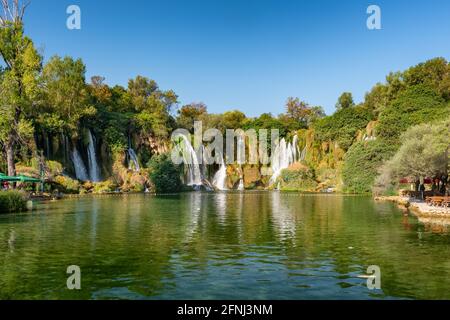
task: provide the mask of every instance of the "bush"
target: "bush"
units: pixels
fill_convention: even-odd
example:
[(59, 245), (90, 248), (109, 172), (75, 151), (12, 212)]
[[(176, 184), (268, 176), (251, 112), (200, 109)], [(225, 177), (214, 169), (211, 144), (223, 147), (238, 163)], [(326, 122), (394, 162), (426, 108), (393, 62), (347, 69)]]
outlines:
[(315, 180), (315, 172), (311, 169), (305, 166), (301, 165), (297, 163), (289, 168), (282, 171), (280, 178), (281, 186), (282, 190), (289, 191), (315, 191), (318, 185), (318, 184)]
[(118, 186), (111, 180), (106, 180), (106, 181), (95, 183), (93, 187), (93, 193), (97, 194), (101, 194), (114, 192), (117, 188)]
[(179, 168), (175, 165), (173, 163), (168, 155), (163, 155), (159, 156), (154, 156), (150, 161), (148, 165), (151, 171), (150, 178), (154, 186), (157, 193), (173, 193), (180, 192), (182, 187), (182, 183), (180, 177), (180, 173)]
[(53, 181), (56, 185), (55, 187), (59, 189), (60, 192), (71, 194), (78, 194), (80, 190), (80, 185), (79, 181), (66, 176), (65, 176), (60, 175), (55, 177)]
[(391, 157), (395, 151), (396, 147), (393, 145), (379, 138), (378, 140), (365, 142), (366, 141), (357, 142), (350, 148), (345, 157), (342, 175), (343, 175), (344, 188), (344, 192), (357, 193), (370, 193), (379, 170), (384, 161)]
[(0, 213), (7, 213), (20, 212), (25, 210), (26, 208), (26, 202), (27, 200), (25, 194), (21, 192), (14, 190), (10, 191), (0, 191)]
[(314, 125), (317, 140), (323, 142), (332, 141), (336, 141), (343, 150), (348, 150), (355, 140), (357, 136), (358, 131), (364, 129), (371, 120), (373, 120), (373, 115), (367, 108), (359, 106), (357, 107), (351, 107), (339, 110), (334, 115), (318, 120)]

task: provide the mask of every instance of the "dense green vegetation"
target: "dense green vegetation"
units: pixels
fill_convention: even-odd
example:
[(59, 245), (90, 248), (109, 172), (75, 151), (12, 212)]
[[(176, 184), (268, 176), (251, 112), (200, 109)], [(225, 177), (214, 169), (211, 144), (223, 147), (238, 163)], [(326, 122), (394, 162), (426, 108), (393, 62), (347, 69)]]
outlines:
[(377, 135), (392, 143), (401, 143), (398, 139), (402, 133), (406, 131), (411, 126), (432, 121), (438, 119), (442, 119), (450, 114), (450, 106), (439, 94), (429, 87), (422, 85), (415, 85), (406, 89), (380, 114), (379, 120), (379, 124), (377, 128)]
[[(395, 159), (403, 159), (412, 154), (422, 154), (420, 147), (410, 142), (417, 133), (402, 135), (412, 127), (446, 118), (450, 113), (450, 64), (443, 58), (436, 58), (414, 66), (403, 72), (389, 73), (385, 82), (376, 84), (361, 103), (355, 103), (351, 92), (344, 92), (337, 100), (335, 113), (327, 117), (321, 107), (310, 105), (299, 98), (288, 97), (283, 114), (275, 115), (266, 113), (254, 118), (247, 117), (242, 111), (234, 110), (219, 114), (211, 114), (204, 103), (193, 103), (180, 107), (175, 91), (161, 89), (156, 81), (141, 75), (129, 80), (127, 87), (106, 85), (104, 77), (96, 76), (86, 81), (86, 67), (81, 59), (53, 56), (44, 64), (33, 43), (25, 34), (21, 15), (1, 22), (0, 35), (0, 56), (3, 60), (0, 76), (0, 143), (1, 150), (0, 171), (12, 176), (24, 172), (37, 176), (43, 169), (49, 179), (63, 192), (105, 192), (117, 190), (136, 191), (143, 190), (146, 185), (152, 185), (158, 193), (180, 190), (179, 177), (182, 171), (172, 166), (164, 156), (171, 148), (170, 134), (179, 127), (193, 131), (195, 121), (202, 121), (203, 129), (216, 128), (223, 132), (227, 129), (278, 129), (282, 137), (290, 138), (299, 134), (299, 148), (308, 151), (304, 165), (317, 174), (315, 181), (321, 187), (339, 186), (343, 192), (370, 192), (381, 167), (399, 150), (405, 155)], [(78, 152), (82, 162), (88, 163), (88, 146), (93, 135), (95, 139), (95, 149), (104, 183), (97, 186), (72, 180), (75, 176), (74, 154)], [(311, 180), (296, 170), (282, 174), (288, 184), (302, 187), (302, 183), (293, 180)], [(400, 170), (396, 176), (431, 175), (430, 169), (418, 165), (420, 169)], [(138, 172), (130, 166), (130, 148), (135, 151), (142, 170)], [(431, 157), (446, 158), (448, 154), (437, 148), (428, 151)], [(432, 167), (435, 175), (449, 169)], [(51, 170), (51, 163), (58, 163), (61, 169)], [(239, 172), (239, 168), (231, 168), (229, 172)], [(263, 178), (253, 184), (262, 185)]]
[(150, 172), (150, 177), (154, 185), (156, 193), (175, 193), (180, 191), (182, 187), (182, 183), (180, 177), (180, 173), (179, 168), (175, 166), (168, 155), (163, 155), (159, 156), (156, 156), (151, 159), (149, 164)]
[(342, 108), (333, 115), (329, 117), (326, 117), (318, 121), (314, 126), (317, 138), (321, 141), (337, 141), (343, 150), (348, 150), (353, 143), (355, 142), (358, 131), (364, 129), (373, 118), (372, 113), (364, 105), (352, 108)]
[(393, 155), (395, 149), (394, 145), (386, 143), (387, 142), (380, 139), (373, 141), (360, 141), (352, 145), (346, 154), (342, 175), (345, 183), (344, 186), (344, 191), (352, 193), (368, 193), (372, 191), (372, 187), (377, 176), (379, 167), (388, 159)]
[(13, 191), (6, 191), (0, 192), (0, 214), (3, 213), (8, 213), (25, 211), (26, 209), (26, 198), (24, 194), (24, 193), (17, 191), (11, 190)]

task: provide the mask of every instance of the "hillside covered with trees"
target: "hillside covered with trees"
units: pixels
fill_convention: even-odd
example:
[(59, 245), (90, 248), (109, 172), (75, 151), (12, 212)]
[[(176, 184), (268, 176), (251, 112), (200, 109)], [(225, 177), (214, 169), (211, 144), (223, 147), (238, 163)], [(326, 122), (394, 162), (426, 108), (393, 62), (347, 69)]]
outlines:
[[(339, 96), (334, 115), (326, 116), (322, 108), (293, 97), (288, 98), (284, 112), (281, 107), (274, 106), (274, 114), (265, 114), (252, 118), (237, 110), (216, 114), (209, 113), (206, 105), (200, 102), (179, 106), (178, 97), (174, 91), (160, 88), (156, 81), (141, 75), (129, 80), (127, 87), (107, 85), (102, 75), (86, 79), (86, 67), (81, 59), (53, 56), (45, 63), (31, 39), (26, 36), (21, 15), (0, 22), (0, 55), (3, 61), (0, 71), (0, 171), (12, 176), (21, 173), (39, 177), (43, 174), (53, 186), (64, 192), (142, 191), (149, 187), (161, 192), (180, 191), (183, 168), (175, 167), (167, 156), (173, 146), (170, 140), (171, 133), (178, 128), (193, 130), (194, 121), (203, 121), (203, 128), (217, 128), (223, 132), (227, 129), (279, 129), (282, 137), (290, 141), (297, 135), (298, 149), (306, 152), (301, 162), (285, 170), (278, 180), (281, 189), (318, 191), (330, 188), (345, 192), (360, 193), (371, 192), (375, 185), (379, 193), (394, 190), (399, 179), (406, 177), (432, 176), (447, 173), (449, 161), (450, 103), (450, 63), (444, 58), (432, 59), (403, 71), (389, 74), (384, 83), (378, 83), (367, 93), (363, 102), (356, 104), (348, 91)], [(247, 189), (267, 186), (268, 181), (261, 175), (261, 168), (250, 166), (234, 169), (231, 165), (228, 169), (228, 187), (234, 188), (242, 175)], [(97, 164), (92, 164), (92, 158), (97, 159)]]

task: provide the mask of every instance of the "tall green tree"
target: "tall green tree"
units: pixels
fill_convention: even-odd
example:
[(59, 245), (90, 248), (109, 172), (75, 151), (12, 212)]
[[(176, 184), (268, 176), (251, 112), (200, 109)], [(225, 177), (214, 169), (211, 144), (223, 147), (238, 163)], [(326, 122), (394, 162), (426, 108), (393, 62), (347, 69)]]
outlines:
[(128, 87), (128, 92), (131, 98), (132, 103), (137, 113), (136, 117), (136, 121), (139, 127), (148, 135), (163, 139), (168, 138), (171, 125), (171, 114), (173, 106), (177, 103), (178, 97), (172, 90), (166, 91), (160, 90), (156, 82), (143, 76), (138, 76), (134, 79), (129, 80)]
[(27, 122), (27, 116), (35, 103), (38, 95), (38, 78), (42, 63), (42, 58), (35, 48), (31, 39), (24, 35), (23, 16), (27, 7), (18, 0), (11, 1), (5, 0), (1, 2), (3, 15), (0, 15), (0, 55), (4, 62), (4, 66), (0, 73), (0, 112), (1, 116), (0, 131), (0, 141), (6, 154), (8, 170), (9, 175), (16, 175), (15, 162), (15, 154), (17, 146), (24, 142), (25, 135), (30, 134), (30, 130), (31, 125)]
[(66, 132), (76, 136), (79, 130), (81, 120), (85, 117), (90, 117), (96, 114), (96, 110), (94, 106), (89, 103), (89, 98), (85, 78), (86, 69), (81, 59), (74, 60), (72, 57), (65, 57), (53, 56), (43, 69), (44, 106), (38, 116), (40, 122), (46, 130), (53, 130), (61, 132)]
[(352, 94), (349, 92), (344, 92), (338, 99), (338, 101), (336, 105), (336, 108), (338, 111), (344, 109), (350, 108), (354, 106), (356, 106), (355, 105)]

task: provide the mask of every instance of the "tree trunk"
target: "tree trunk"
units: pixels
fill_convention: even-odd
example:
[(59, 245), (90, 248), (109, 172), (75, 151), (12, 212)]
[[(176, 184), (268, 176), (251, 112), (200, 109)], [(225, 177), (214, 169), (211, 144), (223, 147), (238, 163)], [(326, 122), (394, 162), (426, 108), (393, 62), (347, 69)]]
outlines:
[(11, 176), (15, 176), (16, 174), (15, 162), (14, 157), (14, 143), (10, 142), (6, 145), (7, 164), (8, 168), (8, 175)]

